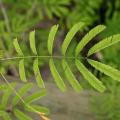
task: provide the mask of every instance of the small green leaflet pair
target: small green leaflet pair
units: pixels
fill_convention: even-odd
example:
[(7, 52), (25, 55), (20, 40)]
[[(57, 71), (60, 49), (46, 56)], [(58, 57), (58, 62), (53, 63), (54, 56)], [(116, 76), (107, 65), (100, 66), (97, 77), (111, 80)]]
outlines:
[[(33, 84), (31, 83), (27, 83), (22, 86), (17, 92), (16, 97), (15, 95), (11, 101), (11, 111), (9, 112), (7, 112), (6, 108), (7, 109), (9, 104), (8, 103), (9, 99), (11, 99), (11, 97), (10, 97), (13, 93), (13, 89), (15, 89), (16, 83), (11, 83), (8, 85), (2, 85), (2, 88), (4, 87), (6, 89), (2, 89), (2, 90), (3, 94), (2, 99), (1, 97), (0, 112), (0, 117), (1, 117), (5, 120), (12, 120), (11, 115), (12, 114), (14, 114), (16, 118), (18, 118), (20, 120), (33, 120), (30, 116), (24, 113), (23, 111), (27, 111), (39, 114), (40, 113), (45, 113), (45, 115), (48, 115), (49, 114), (49, 110), (45, 107), (37, 105), (38, 104), (33, 104), (33, 102), (38, 100), (46, 95), (46, 90), (43, 90), (32, 93), (34, 94), (28, 95), (26, 97), (27, 92), (33, 87)], [(22, 106), (22, 110), (17, 106), (21, 105)]]
[[(37, 52), (35, 44), (35, 31), (32, 31), (29, 36), (30, 40), (29, 38), (30, 42), (30, 46), (32, 51), (36, 56), (36, 60), (35, 58), (33, 65), (33, 69), (36, 79), (37, 83), (40, 88), (45, 88), (44, 83), (41, 76), (39, 69), (39, 62), (37, 61), (39, 61), (37, 57)], [(15, 38), (13, 43), (15, 47), (15, 49), (19, 56), (21, 56), (22, 59), (19, 61), (19, 71), (20, 77), (23, 82), (27, 82), (25, 71), (24, 59), (24, 55), (21, 49), (17, 40), (18, 39), (16, 39)]]
[[(91, 73), (78, 58), (81, 51), (86, 45), (88, 43), (96, 36), (106, 28), (104, 25), (98, 25), (89, 31), (80, 41), (77, 45), (74, 51), (75, 51), (75, 53), (73, 59), (75, 59), (75, 65), (78, 70), (89, 83), (92, 86), (97, 90), (102, 93), (105, 89), (105, 87), (102, 82)], [(90, 64), (95, 68), (100, 71), (109, 76), (115, 80), (120, 81), (120, 71), (116, 70), (116, 69), (102, 63), (89, 59), (89, 56), (99, 51), (116, 43), (120, 41), (120, 34), (116, 34), (107, 38), (105, 38), (96, 44), (91, 48), (89, 50), (87, 55), (89, 64)], [(83, 22), (79, 22), (73, 26), (67, 34), (62, 44), (61, 49), (62, 56), (59, 56), (63, 58), (61, 63), (65, 74), (66, 78), (73, 88), (74, 90), (78, 92), (81, 91), (82, 87), (76, 78), (67, 62), (66, 57), (68, 60), (66, 53), (70, 43), (77, 32), (81, 30), (85, 25)], [(55, 38), (55, 36), (58, 30), (58, 25), (54, 25), (51, 29), (48, 38), (48, 42), (47, 46), (49, 54), (50, 54), (49, 59), (49, 65), (51, 73), (56, 83), (60, 90), (64, 91), (66, 90), (66, 86), (54, 63), (54, 59), (55, 57), (53, 54), (53, 46)], [(29, 36), (30, 44), (31, 49), (35, 56), (34, 57), (35, 59), (33, 65), (33, 70), (36, 77), (37, 82), (39, 87), (45, 87), (39, 70), (38, 63), (39, 62), (38, 58), (40, 58), (40, 57), (37, 52), (35, 44), (35, 31), (32, 31)], [(20, 59), (19, 65), (20, 77), (24, 82), (27, 81), (26, 78), (25, 74), (24, 61), (24, 56), (22, 50), (21, 50), (19, 45), (17, 39), (14, 40), (14, 45), (16, 50), (19, 56), (20, 55), (22, 59), (21, 61)]]

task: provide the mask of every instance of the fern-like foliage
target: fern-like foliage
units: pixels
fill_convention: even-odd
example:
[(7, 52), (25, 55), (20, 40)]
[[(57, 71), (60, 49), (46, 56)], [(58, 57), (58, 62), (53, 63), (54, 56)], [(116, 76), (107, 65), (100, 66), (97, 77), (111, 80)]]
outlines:
[(76, 33), (82, 29), (85, 25), (84, 23), (80, 22), (73, 26), (67, 34), (64, 41), (63, 42), (61, 48), (61, 55), (59, 56), (55, 56), (53, 53), (53, 48), (56, 32), (57, 34), (58, 29), (58, 25), (54, 25), (51, 29), (48, 38), (48, 42), (47, 46), (49, 54), (48, 56), (40, 56), (37, 50), (35, 42), (35, 31), (30, 32), (29, 39), (30, 46), (32, 53), (33, 51), (34, 56), (25, 56), (23, 51), (21, 49), (17, 39), (16, 40), (15, 38), (13, 43), (15, 47), (15, 49), (19, 56), (15, 57), (9, 59), (18, 59), (19, 61), (19, 71), (20, 77), (23, 82), (27, 82), (25, 66), (25, 62), (27, 58), (32, 58), (34, 59), (33, 64), (33, 69), (36, 79), (36, 81), (39, 87), (41, 88), (45, 88), (44, 81), (42, 78), (42, 76), (39, 69), (39, 63), (41, 58), (48, 58), (49, 60), (49, 67), (52, 75), (54, 79), (56, 84), (60, 90), (64, 91), (66, 90), (66, 86), (62, 78), (62, 77), (58, 71), (57, 67), (55, 64), (54, 58), (55, 59), (60, 59), (60, 63), (62, 66), (62, 68), (66, 77), (66, 78), (75, 91), (79, 92), (80, 90), (81, 92), (82, 87), (76, 78), (69, 64), (68, 65), (68, 60), (72, 59), (73, 60), (75, 65), (78, 70), (89, 83), (94, 88), (99, 91), (102, 92), (105, 90), (105, 86), (103, 84), (94, 74), (90, 72), (82, 62), (82, 59), (87, 59), (87, 60), (93, 67), (107, 75), (114, 79), (119, 81), (120, 75), (120, 71), (116, 69), (102, 63), (89, 59), (89, 56), (99, 51), (116, 43), (120, 41), (120, 34), (114, 35), (107, 38), (105, 38), (98, 43), (93, 46), (88, 52), (87, 57), (84, 58), (84, 57), (80, 55), (81, 50), (97, 35), (101, 32), (106, 28), (104, 25), (99, 25), (95, 27), (86, 34), (81, 40), (76, 47), (74, 51), (74, 55), (72, 56), (67, 56), (67, 49), (68, 49), (71, 42)]
[(53, 18), (53, 14), (54, 15), (58, 17), (61, 17), (67, 15), (69, 11), (68, 10), (67, 6), (70, 4), (70, 0), (59, 0), (61, 1), (55, 0), (49, 0), (51, 1), (47, 0), (43, 0), (42, 2), (41, 0), (41, 6), (40, 4), (42, 10), (43, 9), (44, 10), (46, 14), (50, 19)]
[(67, 24), (68, 28), (69, 28), (77, 22), (79, 22), (80, 19), (81, 21), (86, 23), (86, 27), (84, 27), (84, 29), (88, 29), (88, 26), (91, 25), (92, 25), (92, 23), (96, 21), (99, 17), (98, 14), (99, 14), (98, 12), (100, 8), (102, 1), (103, 0), (88, 0), (90, 1), (86, 0), (73, 0), (73, 3), (76, 5), (73, 5), (72, 9), (71, 7), (71, 11), (69, 15), (68, 13), (67, 20)]
[[(1, 117), (5, 120), (11, 120), (14, 118), (12, 117), (13, 115), (17, 118), (15, 119), (22, 120), (33, 120), (32, 117), (31, 117), (25, 113), (25, 111), (32, 112), (38, 114), (41, 118), (43, 117), (42, 115), (44, 112), (44, 115), (48, 115), (49, 114), (49, 110), (45, 107), (38, 105), (34, 103), (33, 102), (37, 100), (38, 100), (46, 95), (46, 90), (43, 90), (35, 92), (30, 95), (26, 94), (32, 89), (33, 85), (34, 84), (30, 83), (24, 84), (23, 86), (16, 91), (15, 89), (16, 85), (16, 83), (10, 83), (7, 85), (0, 85), (0, 89), (3, 94), (1, 99), (0, 108), (0, 117)], [(12, 97), (10, 96), (14, 94), (14, 93), (16, 94)], [(4, 79), (7, 79), (5, 78), (4, 77), (3, 75), (3, 78)]]

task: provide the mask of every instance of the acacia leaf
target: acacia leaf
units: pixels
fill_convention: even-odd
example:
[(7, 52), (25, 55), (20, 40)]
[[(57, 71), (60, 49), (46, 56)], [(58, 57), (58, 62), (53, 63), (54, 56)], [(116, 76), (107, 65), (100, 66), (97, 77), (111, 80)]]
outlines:
[(58, 27), (58, 25), (54, 25), (51, 29), (48, 37), (48, 51), (51, 56), (52, 54), (53, 49), (53, 45), (55, 38), (56, 33), (58, 30), (59, 25)]
[(41, 75), (39, 69), (38, 59), (36, 59), (34, 60), (33, 69), (34, 73), (36, 78), (37, 84), (40, 88), (45, 88), (45, 86)]
[(77, 79), (76, 79), (69, 66), (66, 61), (66, 60), (63, 59), (62, 61), (62, 65), (66, 76), (71, 85), (74, 89), (77, 93), (78, 92), (82, 90), (82, 88), (80, 84)]
[(32, 51), (36, 56), (37, 54), (37, 52), (35, 42), (35, 30), (31, 32), (30, 32), (29, 36), (30, 46)]
[[(36, 111), (41, 113), (45, 113), (43, 114), (48, 115), (50, 112), (48, 108), (42, 106), (31, 104), (33, 105), (29, 105), (29, 107), (27, 106), (25, 106), (25, 109), (32, 112)], [(32, 109), (31, 110), (31, 108), (32, 108)]]
[(88, 32), (82, 39), (82, 41), (81, 39), (77, 46), (75, 50), (75, 55), (77, 56), (80, 52), (90, 40), (91, 40), (98, 34), (103, 31), (106, 27), (103, 25), (99, 25), (95, 27)]
[(97, 52), (101, 50), (114, 44), (118, 42), (120, 42), (120, 34), (117, 34), (106, 38), (102, 40), (96, 44), (91, 48), (90, 49), (88, 53), (88, 56), (92, 55), (92, 54)]
[(70, 30), (67, 34), (64, 41), (63, 40), (62, 49), (62, 53), (64, 56), (70, 43), (73, 38), (78, 31), (82, 29), (81, 28), (85, 25), (84, 24), (83, 22), (78, 22), (80, 23), (75, 24)]
[(3, 114), (2, 115), (4, 120), (13, 120), (9, 117), (11, 116), (6, 112), (3, 112)]
[[(13, 92), (13, 91), (9, 86), (5, 86), (8, 88), (4, 88), (3, 97), (2, 95), (1, 104), (3, 109), (7, 109), (5, 108), (7, 107), (10, 96)], [(16, 85), (16, 83), (12, 83), (11, 86), (13, 89)]]
[(6, 90), (5, 90), (3, 95), (2, 98), (1, 103), (4, 110), (7, 106), (9, 98), (13, 91), (9, 89), (8, 89)]
[(49, 61), (49, 65), (51, 73), (58, 87), (58, 89), (59, 87), (61, 91), (65, 91), (66, 90), (66, 86), (65, 86), (64, 82), (58, 72), (54, 64), (53, 59), (50, 59)]
[(14, 113), (16, 117), (20, 120), (32, 120), (32, 118), (31, 118), (27, 115), (25, 114), (21, 111), (17, 109), (14, 109)]
[(16, 39), (15, 38), (13, 42), (16, 52), (19, 54), (17, 55), (23, 56), (24, 55), (19, 45), (17, 38)]
[(17, 93), (20, 95), (19, 96), (18, 97), (17, 95), (13, 98), (12, 104), (13, 106), (17, 105), (18, 101), (19, 103), (20, 98), (19, 97), (20, 96), (21, 97), (22, 97), (32, 88), (33, 84), (32, 83), (29, 83), (25, 84), (25, 85), (21, 87)]
[(19, 73), (20, 77), (23, 82), (27, 82), (25, 71), (24, 60), (25, 59), (23, 59), (19, 61)]
[(105, 87), (100, 80), (97, 79), (85, 66), (78, 60), (75, 61), (76, 66), (80, 72), (83, 76), (89, 83), (91, 85), (97, 90), (100, 92), (104, 92), (105, 91)]
[(88, 62), (95, 68), (101, 72), (102, 72), (107, 75), (114, 79), (115, 80), (120, 81), (120, 71), (108, 65), (106, 65), (97, 61), (89, 59), (88, 58)]
[(47, 93), (45, 89), (43, 89), (43, 90), (35, 92), (31, 95), (25, 98), (24, 101), (27, 105), (28, 104), (37, 100), (45, 96)]

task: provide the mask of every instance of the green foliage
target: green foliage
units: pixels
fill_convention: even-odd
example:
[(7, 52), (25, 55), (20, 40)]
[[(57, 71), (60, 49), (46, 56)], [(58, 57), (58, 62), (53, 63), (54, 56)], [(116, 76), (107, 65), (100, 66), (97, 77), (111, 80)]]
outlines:
[(67, 49), (72, 39), (79, 30), (81, 30), (81, 29), (84, 25), (84, 23), (80, 23), (82, 22), (79, 23), (74, 25), (70, 30), (66, 36), (66, 37), (62, 45), (62, 54), (65, 55)]
[(66, 88), (64, 83), (56, 68), (54, 64), (53, 59), (50, 59), (49, 64), (51, 72), (52, 76), (53, 74), (53, 78), (54, 78), (57, 85), (62, 91), (65, 91)]
[(99, 62), (92, 60), (89, 59), (88, 62), (94, 67), (98, 70), (109, 76), (113, 79), (119, 81), (120, 79), (120, 74), (118, 70), (109, 66)]
[[(49, 65), (51, 73), (58, 87), (63, 91), (65, 91), (65, 85), (63, 80), (57, 69), (55, 64), (54, 63), (54, 59), (56, 58), (60, 59), (64, 59), (62, 63), (62, 67), (65, 74), (71, 85), (76, 91), (80, 91), (81, 89), (80, 83), (77, 81), (70, 68), (68, 64), (67, 63), (67, 59), (70, 59), (75, 60), (75, 64), (78, 70), (91, 85), (97, 90), (101, 92), (102, 92), (106, 89), (105, 88), (101, 81), (100, 81), (83, 65), (80, 60), (80, 56), (78, 54), (85, 45), (94, 37), (100, 32), (105, 29), (105, 26), (100, 25), (94, 28), (89, 32), (88, 37), (85, 36), (80, 42), (77, 46), (75, 50), (76, 50), (76, 55), (69, 56), (68, 57), (66, 52), (72, 39), (75, 35), (78, 30), (85, 24), (81, 22), (79, 23), (74, 25), (71, 29), (66, 36), (61, 48), (62, 52), (62, 56), (54, 56), (52, 50), (53, 52), (53, 46), (55, 35), (58, 29), (58, 26), (53, 26), (51, 29), (48, 39), (48, 43), (47, 45), (49, 53), (52, 56), (38, 56), (40, 55), (32, 56), (22, 56), (20, 53), (21, 50), (17, 41), (17, 46), (15, 43), (14, 45), (19, 56), (18, 58), (22, 59), (19, 63), (19, 71), (21, 80), (26, 81), (25, 69), (24, 60), (28, 58), (35, 58), (34, 60), (33, 71), (34, 71), (38, 86), (44, 88), (44, 85), (41, 74), (40, 75), (38, 64), (38, 59), (43, 58), (48, 58), (49, 60)], [(118, 33), (117, 35), (111, 36), (107, 38), (104, 39), (98, 43), (93, 46), (88, 52), (88, 56), (89, 56), (96, 52), (109, 46), (118, 42), (119, 42), (120, 36)], [(108, 66), (101, 63), (106, 69), (103, 69), (102, 66), (100, 67), (94, 64), (95, 65), (94, 67), (104, 73), (112, 77), (114, 79), (116, 78), (112, 76), (120, 77), (119, 76), (119, 73), (120, 71), (116, 70), (113, 68)], [(30, 33), (30, 47), (33, 52), (34, 53), (36, 54), (37, 53), (35, 43), (35, 31), (34, 31)], [(90, 63), (91, 64), (90, 60), (87, 58), (85, 58), (82, 56), (81, 55), (82, 59), (87, 59)], [(83, 41), (85, 41), (84, 45), (83, 42)], [(68, 74), (69, 72), (69, 76)], [(118, 76), (116, 76), (117, 74)], [(111, 69), (108, 69), (109, 68)]]
[(18, 40), (16, 39), (15, 38), (13, 43), (18, 54), (19, 55), (23, 55), (23, 53), (18, 43)]
[(103, 25), (99, 25), (95, 27), (89, 32), (88, 33), (88, 34), (84, 36), (77, 46), (75, 52), (76, 56), (79, 55), (80, 51), (84, 48), (82, 47), (85, 47), (86, 44), (98, 34), (103, 31), (106, 27)]
[(54, 17), (52, 16), (55, 15), (58, 17), (62, 17), (67, 15), (69, 11), (68, 10), (67, 6), (70, 4), (70, 0), (59, 0), (61, 1), (55, 0), (49, 0), (51, 1), (47, 0), (43, 0), (42, 2), (41, 0), (41, 8), (43, 8), (43, 10), (44, 10), (46, 14), (50, 19)]
[(35, 31), (32, 31), (30, 34), (29, 38), (30, 42), (30, 46), (33, 53), (36, 55), (37, 53), (35, 42)]
[(103, 92), (105, 90), (105, 86), (103, 85), (101, 81), (100, 81), (90, 72), (88, 70), (79, 60), (76, 60), (76, 65), (78, 69), (84, 77), (90, 84), (91, 85), (96, 89), (101, 92)]
[(114, 44), (120, 41), (120, 34), (115, 34), (117, 35), (114, 35), (104, 39), (98, 43), (96, 44), (89, 50), (88, 55), (89, 56), (96, 52), (100, 51), (101, 50)]
[(73, 0), (74, 5), (75, 4), (71, 9), (71, 11), (69, 15), (68, 13), (67, 20), (67, 24), (68, 28), (69, 28), (75, 24), (76, 23), (80, 21), (84, 22), (86, 23), (84, 29), (88, 29), (88, 26), (93, 24), (98, 18), (99, 20), (98, 12), (100, 8), (100, 6), (102, 2), (102, 0), (88, 0), (90, 1), (86, 0)]
[(20, 59), (19, 66), (19, 71), (20, 77), (23, 82), (24, 82), (28, 81), (26, 79), (25, 69), (24, 64), (24, 59), (22, 59), (21, 61)]
[[(32, 120), (32, 118), (24, 112), (26, 111), (36, 113), (36, 114), (43, 113), (47, 115), (49, 114), (49, 110), (46, 108), (38, 105), (34, 103), (34, 104), (31, 102), (39, 100), (40, 98), (45, 96), (46, 94), (46, 90), (41, 90), (37, 92), (35, 92), (31, 95), (28, 95), (28, 93), (31, 89), (33, 86), (33, 84), (31, 83), (24, 84), (21, 88), (19, 88), (17, 92), (15, 89), (16, 85), (15, 83), (11, 83), (8, 85), (3, 85), (4, 89), (0, 91), (1, 92), (3, 93), (2, 100), (1, 98), (0, 111), (0, 117), (1, 117), (5, 120), (12, 120), (13, 117), (11, 116), (15, 115), (17, 119), (22, 120)], [(9, 107), (9, 103), (11, 103), (10, 105)], [(13, 97), (10, 96), (12, 95)], [(9, 112), (8, 110), (9, 108)], [(13, 94), (14, 93), (16, 94)], [(22, 107), (19, 107), (20, 106)]]
[(38, 86), (42, 88), (43, 87), (44, 89), (45, 86), (40, 73), (39, 68), (39, 59), (35, 59), (33, 65), (33, 69), (36, 79)]
[(58, 29), (58, 25), (56, 25), (52, 27), (50, 33), (49, 32), (48, 43), (48, 50), (50, 55), (52, 55), (53, 47), (53, 43), (55, 39), (54, 39), (57, 31)]
[(62, 61), (62, 65), (65, 72), (66, 77), (70, 83), (74, 90), (78, 92), (81, 91), (82, 88), (78, 81), (75, 77), (71, 70), (71, 69), (67, 63), (67, 61), (63, 59)]
[[(29, 83), (24, 85), (20, 90), (16, 91), (15, 90), (14, 85), (12, 86), (5, 78), (1, 72), (1, 75), (4, 79), (5, 81), (8, 85), (9, 90), (4, 93), (2, 101), (3, 105), (1, 105), (1, 110), (6, 113), (2, 115), (5, 120), (4, 115), (7, 114), (3, 109), (5, 109), (8, 101), (9, 97), (12, 93), (14, 91), (17, 96), (14, 97), (12, 102), (13, 108), (14, 106), (13, 112), (18, 119), (31, 119), (27, 115), (17, 108), (16, 107), (21, 99), (23, 107), (26, 110), (33, 111), (40, 114), (40, 111), (46, 112), (47, 114), (48, 110), (46, 108), (38, 106), (39, 105), (32, 105), (32, 102), (38, 100), (46, 95), (45, 84), (44, 86), (44, 81), (40, 72), (39, 67), (39, 62), (42, 58), (47, 59), (48, 59), (49, 63), (49, 67), (56, 84), (60, 90), (64, 92), (66, 90), (66, 86), (64, 82), (63, 77), (59, 71), (57, 67), (59, 66), (55, 64), (55, 59), (61, 60), (60, 65), (61, 63), (61, 69), (65, 75), (68, 81), (75, 91), (79, 92), (82, 90), (82, 86), (76, 78), (76, 77), (73, 73), (72, 68), (68, 61), (69, 60), (70, 61), (71, 59), (72, 64), (76, 66), (75, 67), (88, 82), (95, 89), (100, 92), (104, 92), (106, 88), (103, 84), (93, 73), (88, 70), (86, 66), (82, 63), (85, 60), (87, 60), (89, 64), (90, 64), (98, 70), (103, 73), (118, 81), (120, 71), (116, 69), (102, 63), (92, 60), (88, 57), (85, 57), (79, 54), (84, 47), (88, 43), (100, 32), (105, 29), (105, 26), (101, 25), (99, 25), (91, 30), (79, 43), (75, 46), (73, 54), (68, 54), (69, 52), (70, 43), (71, 43), (73, 38), (78, 31), (82, 28), (84, 24), (83, 22), (79, 22), (72, 27), (66, 36), (64, 40), (60, 49), (61, 53), (61, 55), (55, 56), (53, 52), (53, 46), (55, 39), (56, 32), (58, 31), (58, 25), (55, 25), (52, 27), (48, 36), (48, 41), (47, 46), (49, 55), (42, 55), (40, 56), (38, 51), (37, 50), (35, 38), (35, 30), (31, 32), (30, 33), (29, 38), (30, 48), (32, 52), (35, 55), (23, 55), (23, 50), (21, 49), (17, 39), (14, 39), (13, 44), (18, 55), (10, 58), (1, 58), (0, 60), (9, 60), (7, 59), (16, 60), (19, 64), (19, 71), (20, 79), (24, 82), (28, 82), (26, 75), (26, 71), (25, 62), (26, 61), (31, 58), (32, 62), (33, 60), (33, 65), (32, 69), (33, 69), (38, 87), (43, 88), (45, 88), (41, 91), (38, 91), (24, 98), (24, 96), (27, 92), (27, 91), (31, 89), (32, 85), (32, 84)], [(104, 38), (104, 39), (96, 44), (88, 50), (88, 56), (89, 56), (96, 52), (114, 44), (119, 42), (120, 36), (119, 34)], [(0, 86), (1, 89), (4, 90), (4, 86)]]

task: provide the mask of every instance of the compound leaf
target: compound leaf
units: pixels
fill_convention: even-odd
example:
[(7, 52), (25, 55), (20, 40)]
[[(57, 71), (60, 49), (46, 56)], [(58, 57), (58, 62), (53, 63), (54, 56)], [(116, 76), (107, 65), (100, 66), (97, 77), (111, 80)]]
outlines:
[(64, 42), (63, 40), (62, 49), (62, 53), (64, 56), (66, 52), (69, 45), (71, 41), (75, 35), (84, 25), (84, 23), (80, 22), (76, 24), (70, 29), (70, 30), (66, 36)]
[(90, 49), (88, 53), (88, 56), (92, 55), (92, 54), (97, 52), (101, 50), (114, 44), (118, 42), (120, 42), (120, 34), (116, 34), (116, 35), (111, 36), (102, 40), (98, 43), (96, 44), (91, 48)]
[(19, 45), (17, 38), (16, 39), (15, 38), (13, 42), (16, 52), (19, 54), (17, 55), (23, 56), (24, 55)]
[(38, 91), (29, 96), (24, 99), (25, 103), (29, 104), (30, 103), (39, 99), (45, 96), (46, 94), (46, 90), (44, 89), (45, 90)]
[(28, 83), (26, 84), (22, 87), (21, 87), (17, 93), (20, 95), (18, 96), (16, 95), (13, 99), (12, 103), (13, 105), (14, 106), (18, 104), (16, 103), (18, 103), (20, 99), (19, 100), (19, 96), (22, 97), (32, 88), (33, 84), (32, 83)]
[(97, 79), (84, 65), (78, 60), (75, 61), (76, 66), (81, 73), (84, 77), (89, 83), (90, 84), (97, 90), (100, 92), (104, 92), (105, 88), (105, 87), (102, 83), (102, 82)]
[(33, 69), (36, 79), (37, 83), (40, 88), (45, 88), (45, 86), (42, 78), (40, 73), (39, 68), (38, 59), (36, 59), (34, 60)]
[(99, 25), (95, 27), (86, 34), (78, 44), (75, 50), (75, 55), (77, 56), (80, 52), (90, 40), (91, 40), (98, 34), (103, 31), (106, 27), (103, 25)]
[(65, 91), (66, 90), (66, 86), (65, 86), (64, 82), (58, 72), (54, 64), (53, 59), (50, 59), (49, 64), (50, 70), (53, 77), (57, 85), (60, 89), (60, 90)]
[[(8, 88), (5, 88), (3, 94), (2, 98), (1, 103), (3, 109), (6, 109), (8, 102), (9, 99), (11, 94), (13, 93), (12, 89), (8, 86), (5, 86)], [(14, 88), (16, 85), (16, 83), (11, 83), (11, 87)]]
[(25, 114), (21, 111), (17, 109), (14, 109), (14, 113), (16, 117), (20, 120), (32, 120), (32, 118), (31, 118), (27, 115)]
[(24, 60), (25, 59), (23, 59), (19, 61), (19, 71), (20, 77), (23, 82), (27, 82), (25, 71)]
[[(25, 106), (26, 108), (25, 109), (32, 112), (34, 112), (34, 110), (41, 113), (44, 113), (45, 115), (48, 115), (50, 112), (49, 112), (49, 109), (45, 107), (39, 106), (39, 105), (29, 105), (29, 107)], [(30, 108), (32, 108), (31, 110)], [(33, 110), (33, 109), (35, 109)]]
[(82, 91), (81, 90), (82, 88), (80, 84), (77, 79), (76, 79), (69, 66), (65, 60), (62, 60), (62, 65), (66, 76), (72, 87), (73, 87), (76, 92)]
[(48, 51), (51, 56), (52, 54), (53, 49), (53, 45), (55, 38), (55, 36), (59, 26), (58, 25), (54, 25), (51, 29), (48, 37)]
[(95, 68), (100, 71), (109, 76), (115, 80), (120, 81), (120, 71), (108, 65), (106, 65), (97, 61), (88, 59), (88, 62)]
[(31, 49), (34, 54), (37, 55), (37, 52), (35, 42), (35, 30), (31, 32), (30, 32), (29, 36), (30, 44)]

